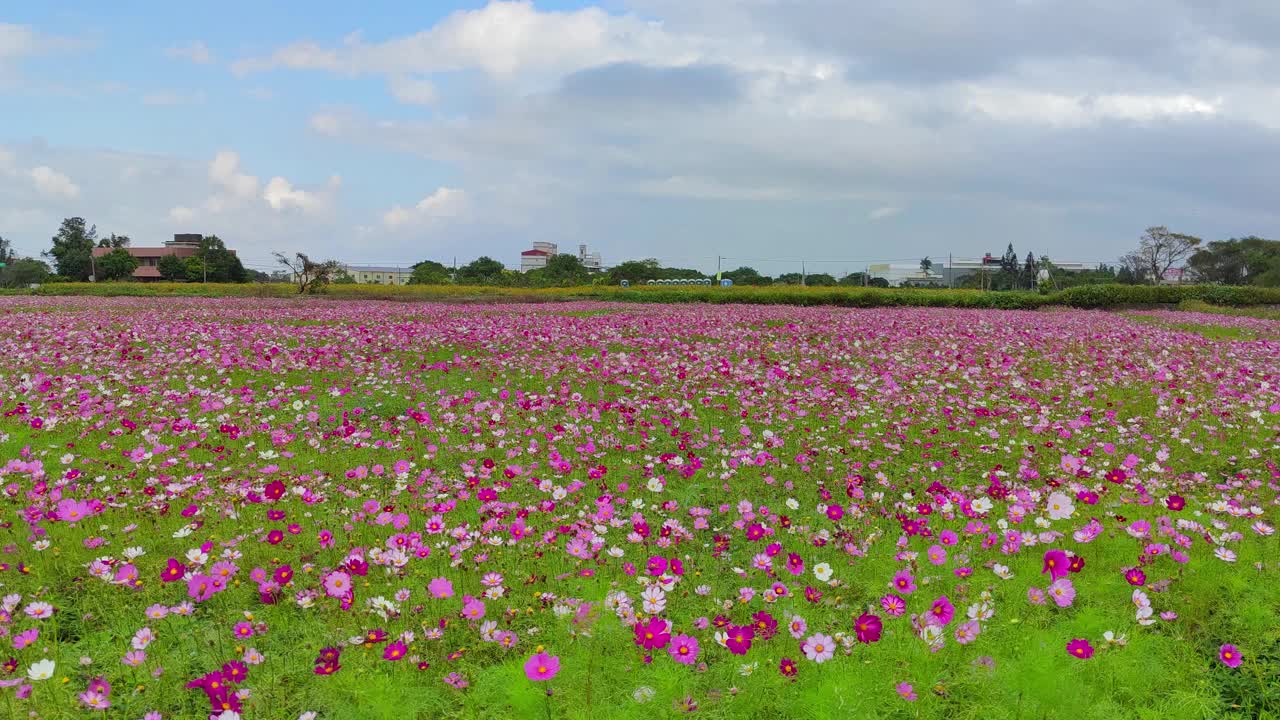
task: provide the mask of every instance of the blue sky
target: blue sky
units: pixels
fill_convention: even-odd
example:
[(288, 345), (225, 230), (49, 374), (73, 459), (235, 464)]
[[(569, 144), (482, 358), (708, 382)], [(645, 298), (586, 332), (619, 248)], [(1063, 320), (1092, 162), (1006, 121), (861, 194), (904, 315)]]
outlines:
[(147, 245), (176, 232), (218, 233), (254, 263), (267, 265), (271, 251), (302, 251), (359, 263), (468, 260), (483, 252), (515, 266), (519, 251), (535, 240), (594, 245), (609, 263), (642, 256), (710, 269), (721, 254), (775, 273), (806, 266), (839, 274), (866, 262), (1001, 252), (1006, 243), (1064, 260), (1106, 261), (1126, 252), (1147, 225), (1162, 224), (1211, 239), (1250, 234), (1280, 236), (1274, 189), (1280, 181), (1279, 7), (1273, 2), (1242, 0), (1225, 9), (1200, 0), (1065, 3), (1051, 0), (904, 0), (891, 6), (847, 0), (616, 0), (612, 2), (232, 2), (204, 6), (156, 2), (7, 4), (0, 20), (0, 233), (27, 254), (41, 251), (63, 217), (76, 215)]

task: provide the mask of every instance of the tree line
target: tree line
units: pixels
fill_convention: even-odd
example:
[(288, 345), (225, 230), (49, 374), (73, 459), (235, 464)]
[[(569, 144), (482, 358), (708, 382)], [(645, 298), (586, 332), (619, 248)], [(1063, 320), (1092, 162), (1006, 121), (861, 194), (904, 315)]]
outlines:
[[(1029, 252), (1021, 259), (1011, 242), (1001, 257), (966, 276), (949, 278), (934, 272), (934, 263), (927, 256), (920, 261), (921, 274), (905, 282), (916, 286), (977, 288), (989, 290), (1031, 290), (1097, 284), (1158, 284), (1183, 281), (1229, 285), (1280, 286), (1280, 242), (1253, 236), (1208, 242), (1158, 225), (1145, 230), (1135, 249), (1125, 254), (1116, 265), (1104, 264), (1095, 269), (1069, 272), (1056, 267), (1048, 257)], [(526, 272), (513, 271), (487, 255), (454, 269), (429, 259), (411, 266), (410, 285), (460, 284), (511, 287), (567, 287), (594, 284), (643, 284), (651, 280), (716, 279), (713, 275), (692, 268), (666, 267), (656, 259), (627, 260), (605, 271), (591, 272), (575, 254), (549, 256), (545, 266)], [(55, 281), (121, 280), (130, 278), (139, 261), (127, 251), (131, 239), (113, 233), (103, 237), (81, 217), (65, 218), (42, 259), (16, 257), (9, 242), (0, 236), (0, 288)], [(216, 235), (204, 236), (192, 257), (162, 256), (156, 270), (164, 280), (195, 282), (293, 282), (302, 293), (315, 291), (327, 285), (357, 282), (337, 260), (314, 261), (306, 253), (274, 254), (282, 269), (270, 274), (246, 268)], [(889, 287), (889, 280), (858, 271), (838, 277), (828, 273), (784, 273), (773, 277), (746, 265), (719, 273), (721, 277), (746, 286), (783, 285)], [(94, 248), (106, 248), (110, 251), (94, 258)]]

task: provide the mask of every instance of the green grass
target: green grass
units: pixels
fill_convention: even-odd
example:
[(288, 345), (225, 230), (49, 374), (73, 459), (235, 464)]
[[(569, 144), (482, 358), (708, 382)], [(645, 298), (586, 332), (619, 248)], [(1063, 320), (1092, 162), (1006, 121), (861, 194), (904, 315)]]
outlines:
[[(251, 669), (247, 718), (295, 718), (304, 710), (320, 710), (323, 718), (651, 720), (684, 714), (676, 707), (685, 696), (699, 706), (693, 717), (729, 719), (830, 718), (1114, 720), (1275, 717), (1280, 712), (1280, 585), (1275, 540), (1247, 536), (1231, 566), (1200, 554), (1184, 570), (1165, 558), (1152, 574), (1177, 578), (1170, 592), (1152, 598), (1178, 622), (1138, 628), (1118, 569), (1131, 563), (1141, 544), (1114, 528), (1091, 545), (1079, 545), (1090, 566), (1077, 577), (1078, 602), (1069, 608), (1030, 606), (1025, 590), (1041, 584), (1040, 555), (966, 546), (975, 577), (963, 583), (924, 565), (918, 599), (946, 591), (960, 610), (988, 589), (997, 609), (981, 636), (962, 651), (952, 642), (931, 654), (901, 620), (888, 624), (882, 641), (802, 672), (793, 683), (777, 673), (782, 655), (799, 660), (797, 643), (787, 638), (763, 646), (744, 660), (760, 663), (750, 678), (740, 672), (742, 661), (719, 652), (704, 673), (675, 665), (661, 654), (651, 666), (630, 645), (629, 631), (605, 611), (590, 637), (571, 636), (568, 621), (541, 608), (536, 592), (599, 602), (614, 587), (637, 588), (615, 565), (602, 565), (597, 578), (523, 582), (530, 571), (553, 577), (583, 566), (561, 554), (538, 561), (506, 553), (497, 564), (512, 588), (490, 611), (512, 606), (518, 650), (505, 652), (465, 631), (415, 650), (433, 663), (426, 672), (377, 660), (374, 652), (351, 648), (343, 672), (319, 679), (309, 673), (317, 649), (376, 626), (420, 630), (456, 608), (423, 600), (423, 585), (432, 576), (454, 577), (458, 594), (481, 592), (478, 573), (452, 570), (442, 549), (401, 578), (374, 569), (358, 591), (365, 598), (404, 587), (430, 609), (385, 622), (369, 614), (258, 603), (251, 587), (239, 587), (202, 604), (193, 617), (144, 622), (141, 610), (154, 603), (175, 604), (182, 590), (156, 582), (163, 559), (269, 525), (263, 507), (243, 503), (239, 482), (259, 483), (257, 469), (279, 462), (296, 473), (320, 471), (334, 479), (319, 486), (334, 501), (309, 506), (291, 497), (283, 506), (305, 532), (273, 548), (252, 538), (239, 544), (242, 571), (283, 561), (332, 566), (347, 548), (381, 545), (388, 531), (364, 522), (340, 529), (350, 519), (338, 484), (355, 489), (360, 483), (343, 479), (349, 469), (409, 458), (456, 479), (464, 462), (489, 452), (523, 450), (534, 439), (570, 454), (576, 440), (547, 441), (548, 426), (591, 423), (571, 404), (507, 414), (503, 440), (486, 436), (484, 451), (475, 451), (469, 423), (447, 423), (433, 406), (437, 426), (417, 436), (374, 433), (384, 443), (306, 442), (334, 428), (327, 421), (298, 422), (289, 459), (259, 457), (271, 444), (262, 432), (234, 442), (216, 433), (222, 421), (250, 428), (266, 410), (235, 403), (222, 412), (200, 413), (197, 400), (138, 409), (157, 416), (197, 416), (208, 426), (181, 439), (197, 442), (177, 451), (178, 438), (164, 440), (170, 449), (135, 467), (120, 454), (144, 442), (139, 434), (74, 419), (40, 434), (0, 417), (0, 462), (29, 455), (43, 461), (53, 477), (63, 470), (59, 456), (72, 451), (86, 476), (105, 478), (94, 491), (106, 496), (123, 488), (138, 492), (152, 477), (213, 479), (199, 499), (184, 490), (166, 513), (119, 508), (75, 527), (49, 524), (51, 548), (35, 555), (20, 513), (30, 500), (12, 496), (0, 540), (35, 569), (30, 575), (3, 574), (4, 590), (40, 596), (60, 609), (41, 640), (59, 660), (58, 674), (27, 705), (0, 705), (11, 716), (64, 720), (89, 716), (73, 700), (88, 678), (105, 673), (115, 685), (112, 709), (102, 717), (135, 720), (150, 708), (166, 708), (165, 718), (199, 718), (207, 708), (181, 684), (236, 655), (243, 643), (264, 651), (268, 661)], [(782, 508), (789, 497), (801, 495), (809, 505), (819, 480), (838, 489), (845, 472), (824, 471), (822, 464), (883, 462), (890, 494), (926, 476), (923, 443), (935, 443), (937, 458), (953, 447), (978, 458), (954, 482), (978, 484), (996, 464), (1015, 469), (1029, 446), (1061, 439), (997, 417), (977, 421), (1001, 439), (968, 434), (963, 421), (947, 429), (941, 409), (955, 404), (944, 392), (918, 399), (927, 421), (915, 422), (871, 393), (852, 426), (836, 429), (815, 414), (793, 419), (795, 437), (820, 436), (823, 462), (803, 471), (794, 460), (795, 445), (767, 468), (746, 468), (731, 480), (736, 494)], [(387, 382), (358, 363), (312, 371), (236, 371), (173, 387), (225, 391), (246, 386), (265, 396), (273, 388), (311, 387), (316, 397), (307, 407), (324, 417), (358, 404), (388, 418), (410, 401), (461, 400), (470, 391), (485, 399), (495, 385), (482, 371), (431, 374), (421, 385)], [(885, 592), (884, 582), (901, 563), (892, 558), (898, 523), (873, 514), (864, 525), (850, 525), (860, 534), (881, 533), (881, 545), (855, 563), (834, 547), (815, 548), (804, 537), (782, 536), (808, 559), (832, 562), (842, 583), (812, 607), (797, 598), (785, 607), (807, 616), (812, 626), (849, 632), (853, 616)], [(1171, 441), (1168, 465), (1224, 481), (1247, 469), (1260, 486), (1239, 492), (1274, 499), (1264, 460), (1245, 451), (1274, 449), (1274, 429), (1250, 425), (1209, 429), (1211, 416), (1194, 425), (1211, 454)], [(1155, 419), (1161, 403), (1151, 385), (1128, 378), (1094, 388), (1087, 405), (1118, 413), (1118, 428), (1091, 437), (1133, 443), (1134, 450), (1165, 439), (1170, 421)], [(543, 393), (563, 382), (592, 402), (626, 397), (620, 384), (601, 382), (567, 359), (587, 360), (595, 348), (543, 347), (527, 361), (546, 355), (566, 360), (564, 369), (550, 380), (516, 365), (501, 379), (501, 387)], [(84, 567), (101, 555), (141, 545), (144, 584), (135, 592), (88, 577)], [(758, 435), (766, 426), (755, 419), (741, 420), (738, 412), (760, 408), (729, 392), (724, 410), (697, 407), (681, 431), (734, 430), (748, 424)], [(703, 546), (687, 546), (691, 575), (680, 588), (708, 582), (718, 597), (731, 597), (737, 583)], [(551, 694), (526, 680), (520, 663), (544, 642), (563, 660)], [(464, 354), (496, 362), (473, 348), (421, 344), (386, 354), (398, 369)], [(1129, 643), (1082, 663), (1063, 652), (1063, 638), (1084, 636), (1099, 646), (1106, 629), (1128, 634)], [(147, 623), (159, 634), (150, 661), (141, 672), (119, 663), (130, 636)], [(705, 474), (669, 493), (682, 506), (715, 502), (722, 482)], [(1027, 350), (1019, 357), (1021, 377), (1049, 382), (1063, 373), (1059, 359)], [(352, 491), (383, 504), (414, 508), (429, 499), (398, 494), (389, 480), (367, 482), (369, 490)], [(1151, 520), (1166, 512), (1111, 500), (1080, 513)], [(781, 343), (770, 348), (775, 359), (811, 357), (832, 338), (816, 332), (812, 344)], [(1238, 672), (1214, 660), (1218, 644), (1231, 639), (1246, 648), (1248, 660)], [(1047, 418), (1074, 419), (1057, 409), (1057, 391), (1027, 387), (1016, 392), (1040, 403)], [(189, 522), (176, 512), (189, 502), (200, 502), (206, 525), (188, 539), (173, 534)], [(591, 461), (609, 464), (616, 477), (641, 455), (604, 447)], [(269, 632), (240, 644), (229, 636), (248, 610)], [(677, 443), (657, 421), (647, 454), (675, 451)], [(773, 318), (743, 321), (744, 329), (779, 334), (792, 322)], [(685, 629), (707, 606), (676, 605), (668, 617)], [(113, 370), (73, 359), (56, 371), (65, 377)], [(811, 386), (801, 381), (768, 389), (777, 402), (800, 396)], [(851, 443), (865, 427), (906, 451)], [(906, 339), (894, 352), (928, 358), (932, 340)], [(455, 669), (471, 682), (466, 691), (449, 689), (439, 677)], [(321, 526), (337, 531), (335, 550), (319, 548), (314, 531)], [(912, 681), (919, 700), (906, 703), (892, 689), (896, 681)], [(983, 565), (990, 560), (1008, 563), (1016, 577), (996, 579)], [(7, 380), (32, 371), (26, 360), (11, 359), (3, 369)], [(595, 310), (572, 314), (577, 327), (611, 320)], [(1052, 474), (1058, 453), (1042, 449), (1032, 463)], [(1190, 391), (1212, 399), (1217, 388), (1203, 379), (1191, 380)], [(288, 327), (328, 328), (334, 321), (281, 320)], [(50, 311), (48, 320), (74, 327), (76, 312)], [(1006, 387), (989, 395), (993, 407), (1013, 402)], [(446, 437), (453, 443), (429, 457), (424, 444)], [(691, 343), (695, 333), (678, 325), (663, 330)], [(872, 360), (856, 355), (842, 363), (861, 372)], [(796, 482), (797, 491), (766, 483), (764, 475)], [(328, 386), (353, 386), (353, 395), (334, 399)], [(293, 411), (278, 409), (274, 423), (294, 423)], [(613, 347), (638, 353), (645, 337)], [(315, 585), (315, 575), (300, 570), (297, 585)], [(645, 686), (654, 699), (638, 703), (633, 694)], [(1080, 340), (1072, 352), (1085, 353), (1097, 340)], [(85, 548), (84, 540), (102, 536), (104, 548)], [(759, 354), (726, 350), (736, 362)], [(476, 396), (450, 410), (465, 415)], [(450, 662), (448, 652), (465, 647), (464, 658)], [(641, 398), (659, 385), (627, 390)], [(960, 528), (961, 521), (938, 519), (938, 526)], [(1274, 523), (1277, 510), (1268, 504), (1264, 517)], [(165, 672), (155, 679), (145, 671), (161, 665)], [(103, 382), (121, 393), (130, 383)], [(159, 350), (143, 337), (139, 351)]]
[[(1058, 306), (1085, 308), (1102, 308), (1195, 302), (1234, 307), (1280, 304), (1280, 288), (1213, 286), (1157, 286), (1101, 285), (1081, 286), (1046, 294), (1031, 292), (998, 292), (958, 289), (769, 286), (763, 287), (634, 286), (629, 288), (606, 285), (560, 288), (515, 288), (484, 286), (440, 285), (394, 286), (347, 284), (329, 286), (312, 298), (477, 303), (533, 303), (581, 300), (657, 303), (772, 304), (805, 306), (880, 307), (906, 306), (1023, 309)], [(284, 284), (121, 283), (51, 283), (34, 290), (0, 290), (0, 295), (46, 295), (221, 297), (298, 297), (294, 286)]]

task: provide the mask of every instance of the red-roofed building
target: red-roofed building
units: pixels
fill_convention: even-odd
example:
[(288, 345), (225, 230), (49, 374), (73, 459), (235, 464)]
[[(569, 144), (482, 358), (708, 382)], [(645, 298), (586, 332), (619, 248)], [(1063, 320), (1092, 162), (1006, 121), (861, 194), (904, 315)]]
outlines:
[[(158, 269), (158, 264), (161, 258), (167, 255), (174, 255), (181, 259), (197, 256), (202, 236), (199, 234), (175, 234), (173, 241), (166, 241), (163, 247), (129, 247), (123, 248), (139, 260), (139, 265), (131, 275), (136, 280), (157, 281), (162, 279)], [(113, 251), (113, 248), (94, 248), (92, 253), (95, 258), (103, 256)], [(229, 251), (234, 254), (234, 250)]]
[(521, 252), (521, 259), (520, 272), (526, 272), (536, 269), (546, 267), (548, 259), (558, 253), (558, 247), (555, 243), (541, 242), (535, 242), (532, 249)]

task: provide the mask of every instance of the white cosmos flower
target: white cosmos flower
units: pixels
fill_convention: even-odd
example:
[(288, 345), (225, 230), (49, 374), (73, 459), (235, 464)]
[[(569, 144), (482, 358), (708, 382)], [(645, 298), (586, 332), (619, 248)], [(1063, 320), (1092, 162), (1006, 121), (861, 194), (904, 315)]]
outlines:
[(815, 565), (813, 569), (813, 573), (817, 579), (823, 582), (828, 582), (831, 578), (833, 573), (832, 569), (828, 563), (823, 562)]
[(1063, 492), (1057, 491), (1050, 494), (1047, 504), (1048, 515), (1050, 519), (1055, 520), (1069, 519), (1074, 513), (1075, 509), (1070, 497)]
[(33, 681), (39, 681), (49, 679), (54, 674), (55, 666), (55, 662), (51, 659), (46, 658), (33, 663), (27, 670), (28, 677)]

